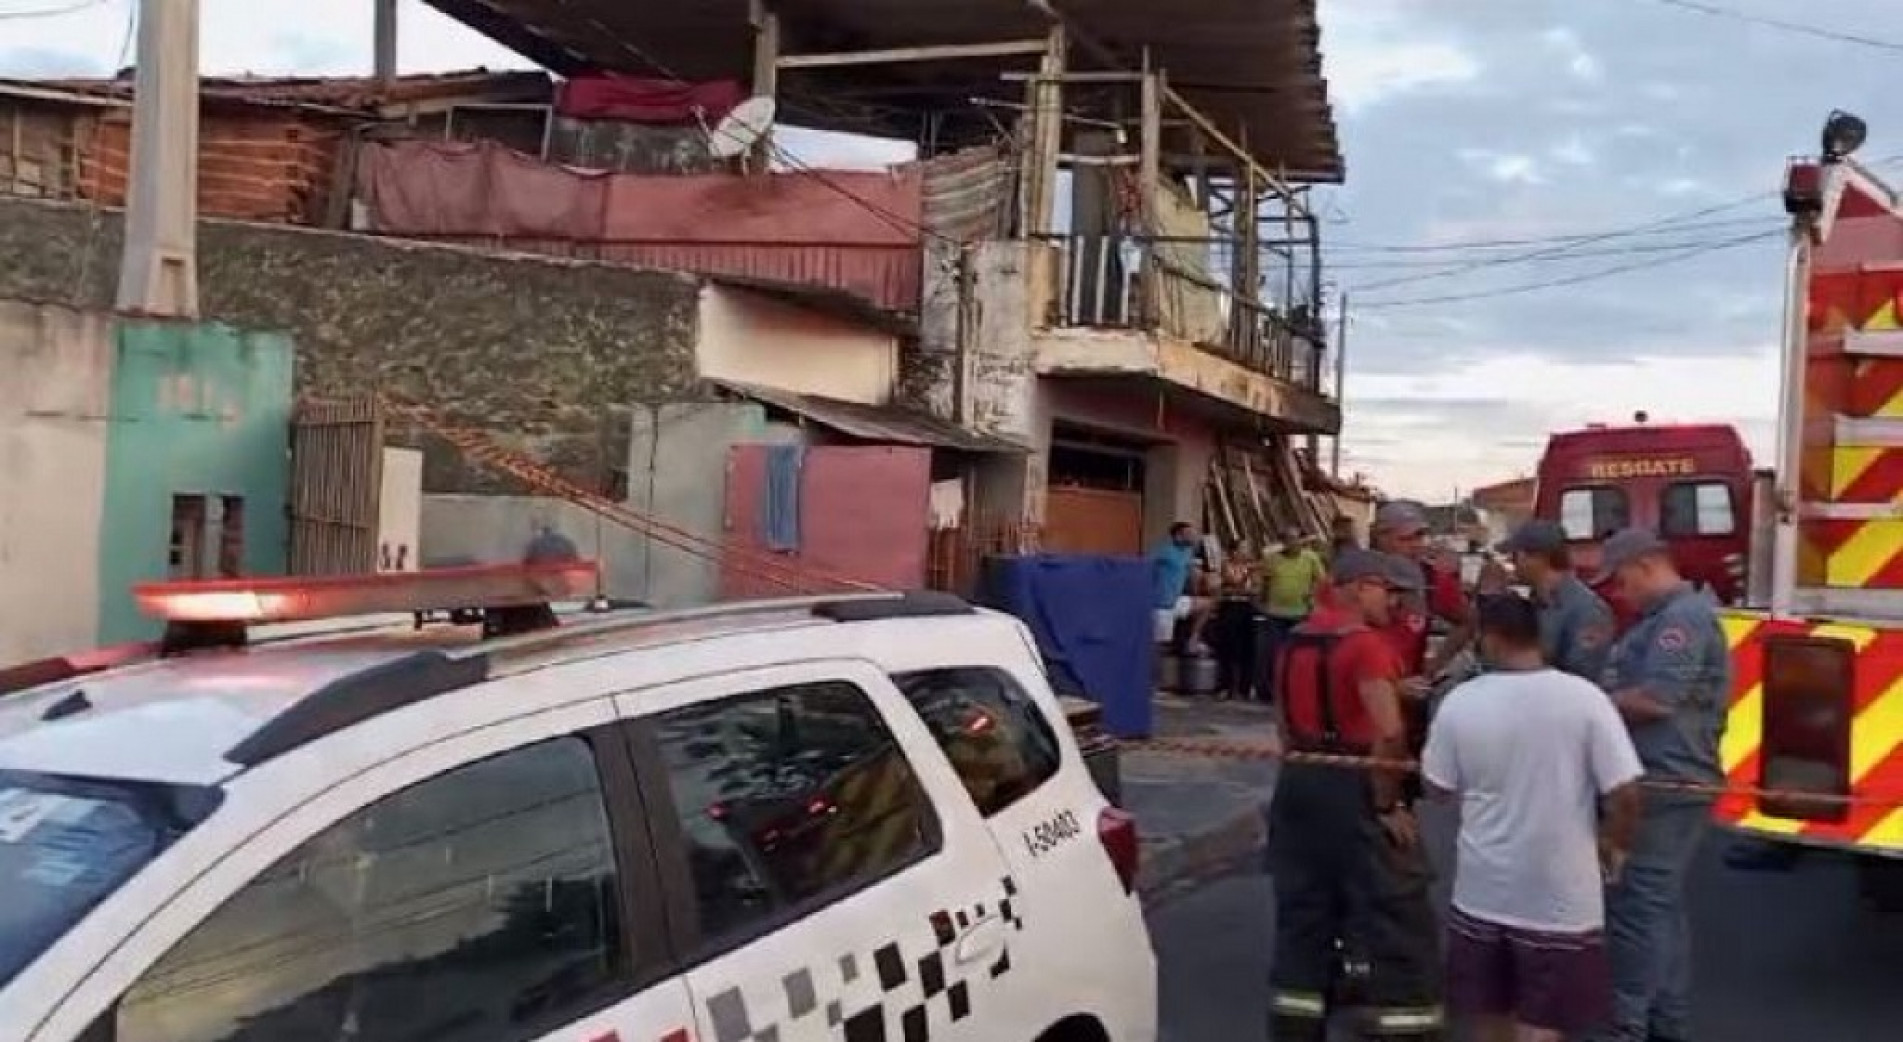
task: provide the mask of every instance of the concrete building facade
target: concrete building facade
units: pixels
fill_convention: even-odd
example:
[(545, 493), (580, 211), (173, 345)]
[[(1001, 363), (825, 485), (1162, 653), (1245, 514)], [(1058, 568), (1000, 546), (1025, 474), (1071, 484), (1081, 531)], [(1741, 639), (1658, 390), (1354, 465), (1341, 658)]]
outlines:
[(0, 497), (0, 662), (157, 636), (158, 625), (139, 616), (128, 593), (138, 581), (280, 573), (285, 569), (287, 470), (293, 351), (287, 338), (218, 326), (117, 318), (96, 310), (9, 301), (0, 303), (0, 361), (10, 376), (0, 384), (0, 464), (7, 474), (7, 494)]

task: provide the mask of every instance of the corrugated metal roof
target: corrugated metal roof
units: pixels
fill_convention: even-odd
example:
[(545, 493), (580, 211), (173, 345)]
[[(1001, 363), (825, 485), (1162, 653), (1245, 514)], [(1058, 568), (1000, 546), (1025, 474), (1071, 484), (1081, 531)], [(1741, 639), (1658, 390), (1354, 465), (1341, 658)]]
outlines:
[(104, 96), (97, 93), (57, 86), (38, 81), (13, 79), (0, 79), (0, 96), (36, 101), (96, 108), (123, 108), (131, 106), (130, 99)]
[[(1298, 180), (1339, 181), (1344, 173), (1340, 145), (1322, 69), (1316, 0), (964, 0), (812, 0), (779, 10), (783, 38), (815, 51), (983, 43), (1042, 36), (1053, 12), (1081, 32), (1069, 51), (1074, 69), (1140, 68), (1146, 56), (1169, 74), (1170, 85), (1232, 136), (1243, 136), (1260, 163)], [(748, 0), (697, 0), (691, 3), (629, 3), (624, 0), (424, 0), (439, 10), (563, 76), (600, 69), (651, 75), (657, 70), (691, 79), (751, 78), (754, 36)], [(991, 116), (969, 104), (974, 95), (1021, 104), (1022, 86), (998, 81), (999, 67), (1032, 70), (1036, 58), (1013, 61), (933, 62), (782, 70), (779, 81), (784, 119), (804, 125), (914, 139), (928, 116), (938, 142), (991, 140), (998, 130)], [(1067, 110), (1085, 104), (1066, 97)], [(1084, 35), (1107, 51), (1084, 45)]]
[(874, 406), (728, 381), (716, 381), (719, 385), (740, 396), (801, 417), (845, 435), (865, 441), (923, 446), (982, 453), (1025, 453), (1029, 449), (1014, 442), (969, 431), (950, 422), (926, 414), (891, 406)]
[[(368, 113), (385, 106), (420, 102), (463, 99), (487, 101), (548, 102), (553, 96), (553, 79), (540, 71), (494, 71), (478, 68), (447, 72), (398, 76), (386, 85), (373, 77), (205, 77), (200, 80), (201, 98), (264, 105), (312, 106)], [(88, 97), (128, 98), (134, 90), (130, 70), (112, 79), (74, 78), (28, 81), (31, 86)]]
[[(692, 257), (675, 254), (676, 263), (658, 263), (666, 255), (658, 253), (648, 258), (649, 266), (695, 271), (712, 284), (763, 294), (802, 308), (834, 316), (899, 338), (916, 338), (919, 332), (917, 323), (911, 316), (917, 305), (918, 291), (914, 282), (909, 299), (901, 298), (895, 303), (873, 299), (859, 292), (828, 282), (804, 281), (779, 273), (763, 276), (738, 270), (721, 270), (677, 262)], [(916, 271), (917, 261), (911, 256), (907, 269)], [(750, 248), (758, 253), (772, 248)]]

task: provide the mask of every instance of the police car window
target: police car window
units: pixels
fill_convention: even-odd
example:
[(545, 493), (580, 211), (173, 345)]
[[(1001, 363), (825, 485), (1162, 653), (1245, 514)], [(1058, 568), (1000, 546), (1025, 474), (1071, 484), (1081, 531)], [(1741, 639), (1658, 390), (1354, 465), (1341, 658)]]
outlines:
[(745, 932), (792, 909), (831, 900), (883, 878), (937, 849), (937, 824), (930, 804), (901, 749), (865, 693), (848, 682), (826, 682), (787, 687), (686, 707), (653, 719), (697, 890), (703, 939), (713, 944)]
[(1569, 488), (1562, 493), (1560, 501), (1560, 522), (1568, 539), (1576, 541), (1598, 540), (1630, 525), (1628, 501), (1623, 490), (1604, 486)]
[(106, 898), (167, 849), (215, 804), (208, 791), (147, 784), (93, 781), (18, 771), (0, 771), (0, 914), (0, 987), (10, 981)]
[(1734, 534), (1737, 526), (1730, 487), (1720, 482), (1682, 482), (1666, 487), (1661, 504), (1661, 535), (1668, 537), (1707, 536), (1722, 536)]
[(531, 1038), (618, 998), (625, 991), (629, 962), (618, 915), (616, 866), (593, 754), (584, 740), (569, 738), (538, 744), (459, 768), (382, 799), (316, 836), (253, 880), (148, 970), (121, 999), (115, 1042), (248, 1042), (355, 1039), (389, 1042), (512, 1042)]
[(952, 668), (899, 674), (894, 679), (946, 754), (964, 786), (982, 813), (988, 816), (1004, 810), (1057, 773), (1061, 757), (1055, 732), (1033, 699), (1007, 672), (993, 668)]

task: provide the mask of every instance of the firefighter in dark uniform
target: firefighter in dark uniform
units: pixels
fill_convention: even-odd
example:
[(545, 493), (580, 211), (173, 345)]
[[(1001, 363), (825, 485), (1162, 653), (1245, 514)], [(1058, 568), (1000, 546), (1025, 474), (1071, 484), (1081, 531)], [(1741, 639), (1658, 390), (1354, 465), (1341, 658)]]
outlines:
[[(1270, 1008), (1275, 1042), (1325, 1042), (1331, 1008), (1355, 1009), (1364, 1018), (1363, 1037), (1438, 1042), (1442, 1037), (1438, 928), (1429, 901), (1429, 870), (1411, 807), (1403, 798), (1404, 773), (1294, 762), (1283, 767), (1270, 806), (1269, 856), (1278, 900)], [(1385, 553), (1347, 548), (1334, 560), (1328, 601), (1286, 639), (1275, 680), (1283, 746), (1289, 751), (1405, 759), (1409, 749), (1400, 686), (1406, 671), (1385, 629), (1403, 596), (1420, 591), (1420, 569)]]
[(1535, 519), (1522, 523), (1498, 549), (1512, 555), (1515, 574), (1530, 588), (1539, 613), (1541, 645), (1546, 660), (1552, 667), (1598, 684), (1602, 682), (1616, 626), (1612, 608), (1573, 571), (1569, 541), (1562, 526), (1554, 521)]

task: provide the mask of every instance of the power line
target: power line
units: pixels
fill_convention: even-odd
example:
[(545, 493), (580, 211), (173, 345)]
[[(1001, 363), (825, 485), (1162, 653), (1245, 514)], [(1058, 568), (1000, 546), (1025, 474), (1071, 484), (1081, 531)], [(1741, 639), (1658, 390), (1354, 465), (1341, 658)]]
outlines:
[[(1621, 257), (1673, 252), (1702, 247), (1719, 241), (1709, 237), (1663, 242), (1646, 242), (1581, 249), (1563, 254), (1528, 257), (1501, 257), (1501, 263), (1564, 263), (1591, 258)], [(1460, 262), (1456, 260), (1436, 259), (1380, 259), (1357, 259), (1329, 261), (1328, 270), (1381, 270), (1443, 268)], [(1768, 222), (1754, 219), (1752, 224), (1762, 231)]]
[[(1547, 257), (1556, 257), (1577, 252), (1578, 247), (1625, 237), (1654, 230), (1671, 230), (1688, 222), (1748, 206), (1778, 195), (1779, 189), (1758, 192), (1730, 201), (1580, 238), (1538, 250), (1506, 257), (1486, 256), (1442, 271), (1395, 277), (1348, 288), (1348, 292), (1356, 293), (1446, 278)], [(1903, 155), (1894, 154), (1872, 161), (1871, 166), (1894, 165)], [(1772, 231), (1763, 234), (1768, 236), (1780, 233)]]
[[(1449, 253), (1465, 251), (1533, 247), (1579, 242), (1596, 237), (1602, 233), (1568, 233), (1538, 236), (1459, 241), (1440, 243), (1377, 243), (1346, 241), (1323, 242), (1324, 251), (1351, 251), (1359, 253)], [(1667, 227), (1649, 228), (1623, 233), (1635, 237), (1689, 231), (1724, 228), (1765, 223), (1762, 217), (1734, 217), (1702, 221), (1689, 220)]]
[(1491, 268), (1570, 253), (1581, 246), (1608, 241), (1655, 229), (1666, 229), (1690, 220), (1713, 215), (1755, 204), (1778, 193), (1773, 190), (1756, 192), (1736, 200), (1583, 237), (1511, 257), (1485, 257), (1459, 265), (1446, 271), (1408, 276), (1399, 276), (1349, 288), (1349, 292), (1357, 293), (1451, 277)]
[(1683, 250), (1670, 256), (1632, 263), (1564, 277), (1476, 292), (1387, 300), (1365, 301), (1357, 298), (1355, 305), (1357, 309), (1382, 309), (1491, 299), (1574, 285), (1599, 280), (1634, 271), (1663, 266), (1706, 254), (1770, 239), (1786, 233), (1781, 228), (1771, 231), (1750, 234)]
[(1903, 52), (1903, 42), (1888, 40), (1750, 13), (1694, 0), (1651, 0), (1651, 2), (1710, 17), (1763, 27), (1824, 40), (1892, 52)]
[(97, 7), (104, 6), (113, 0), (76, 0), (66, 4), (34, 9), (0, 9), (0, 20), (19, 20), (60, 17), (82, 12)]

